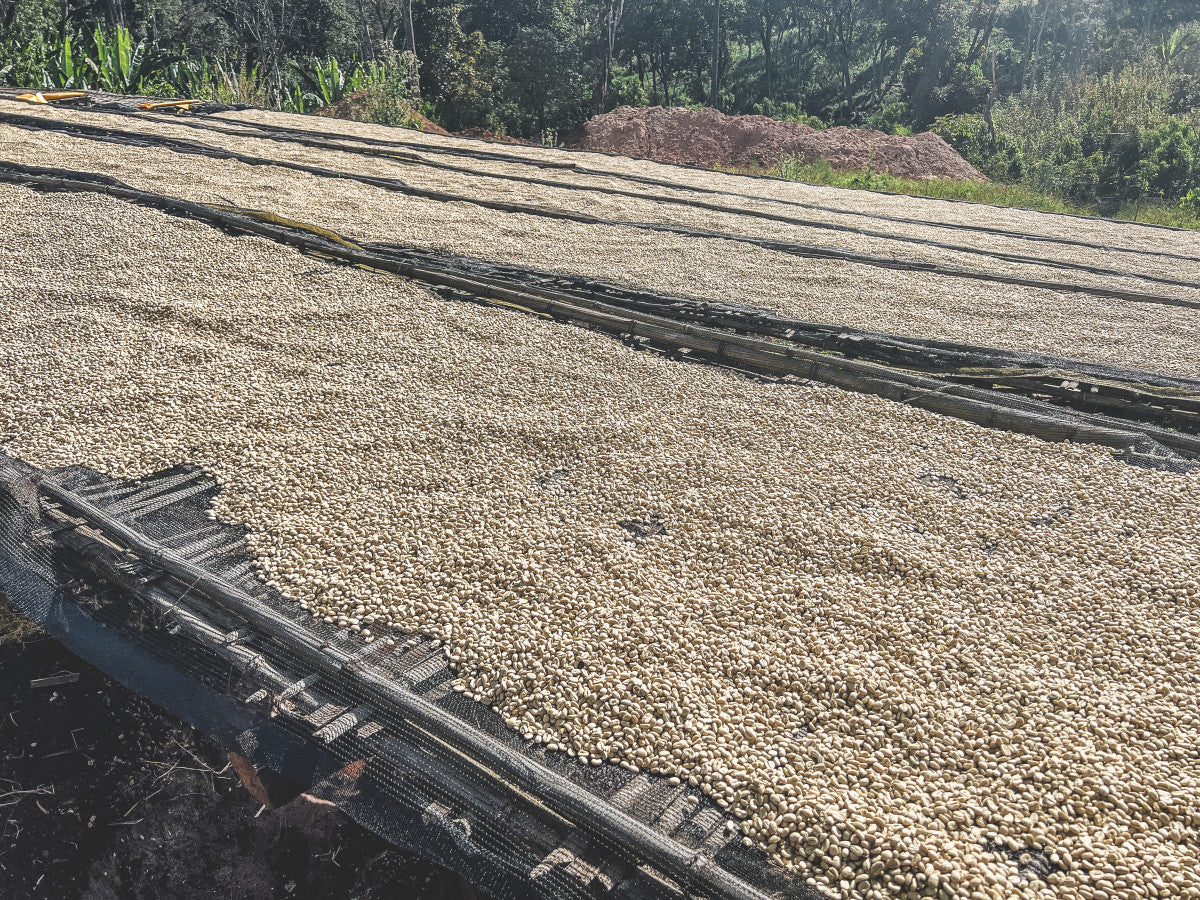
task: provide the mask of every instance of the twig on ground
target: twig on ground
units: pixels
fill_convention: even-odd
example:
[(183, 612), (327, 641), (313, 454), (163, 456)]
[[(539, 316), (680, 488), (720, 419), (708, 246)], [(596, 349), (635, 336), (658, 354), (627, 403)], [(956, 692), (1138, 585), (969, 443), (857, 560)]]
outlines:
[(181, 744), (176, 739), (172, 738), (172, 742), (200, 765), (206, 771), (213, 771), (212, 767), (206, 763), (197, 756), (192, 751)]
[(24, 796), (37, 795), (53, 795), (55, 792), (53, 785), (43, 785), (36, 788), (27, 790), (12, 790), (0, 795), (0, 801), (6, 801), (11, 797), (17, 798), (7, 802), (0, 802), (0, 807), (15, 806)]
[(163, 791), (166, 787), (163, 787), (144, 797), (135, 802), (120, 818), (125, 819), (140, 804), (152, 798)]

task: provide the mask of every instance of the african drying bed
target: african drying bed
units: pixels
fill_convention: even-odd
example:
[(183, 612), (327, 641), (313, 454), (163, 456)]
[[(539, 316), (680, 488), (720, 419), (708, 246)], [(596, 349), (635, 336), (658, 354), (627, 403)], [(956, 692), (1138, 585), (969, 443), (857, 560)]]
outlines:
[(37, 108), (0, 97), (0, 363), (0, 593), (89, 659), (270, 770), (322, 788), (369, 828), (457, 869), (492, 896), (1200, 898), (1200, 234), (754, 179), (608, 156), (506, 146), (250, 110), (167, 116), (119, 103)]

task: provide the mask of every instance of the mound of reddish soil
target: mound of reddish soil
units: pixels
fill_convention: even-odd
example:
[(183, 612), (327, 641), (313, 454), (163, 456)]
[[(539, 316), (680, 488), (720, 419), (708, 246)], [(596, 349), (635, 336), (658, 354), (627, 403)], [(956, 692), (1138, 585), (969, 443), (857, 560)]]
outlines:
[(889, 135), (878, 131), (840, 127), (818, 130), (804, 124), (780, 121), (761, 116), (728, 116), (714, 109), (695, 111), (677, 108), (620, 108), (592, 119), (565, 138), (568, 146), (670, 162), (712, 167), (748, 168), (773, 167), (783, 158), (802, 157), (807, 161), (826, 159), (836, 169), (850, 171), (870, 170), (900, 177), (919, 179), (939, 178), (987, 180), (939, 136), (928, 132), (912, 136)]
[[(363, 90), (347, 95), (337, 102), (317, 109), (314, 114), (325, 117), (362, 122), (368, 121), (368, 105), (369, 91)], [(424, 132), (446, 135), (450, 133), (416, 110), (410, 110), (410, 116), (413, 126)]]
[(459, 132), (455, 132), (456, 136), (489, 141), (499, 143), (519, 145), (532, 145), (532, 142), (501, 133), (495, 132), (480, 128), (470, 128)]

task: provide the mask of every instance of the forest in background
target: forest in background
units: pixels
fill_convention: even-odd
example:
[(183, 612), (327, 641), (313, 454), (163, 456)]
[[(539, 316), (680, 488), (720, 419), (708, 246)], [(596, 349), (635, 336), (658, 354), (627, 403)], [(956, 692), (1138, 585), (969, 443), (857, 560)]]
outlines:
[[(386, 124), (409, 124), (413, 107), (453, 132), (475, 127), (550, 143), (599, 112), (623, 105), (712, 106), (731, 114), (757, 113), (822, 127), (840, 123), (904, 134), (930, 128), (943, 136), (990, 178), (1108, 214), (1133, 204), (1168, 205), (1195, 219), (1200, 213), (1200, 11), (1195, 0), (0, 0), (0, 83), (210, 98), (307, 112), (361, 91), (370, 117)], [(794, 164), (788, 172), (816, 177), (820, 171)]]

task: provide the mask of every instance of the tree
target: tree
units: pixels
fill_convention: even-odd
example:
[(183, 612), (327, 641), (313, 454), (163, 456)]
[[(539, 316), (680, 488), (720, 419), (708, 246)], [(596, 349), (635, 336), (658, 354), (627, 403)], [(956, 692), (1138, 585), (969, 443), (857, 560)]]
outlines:
[(1029, 48), (1026, 66), (1026, 75), (1023, 80), (1028, 83), (1026, 89), (1031, 95), (1036, 87), (1039, 59), (1041, 55), (1042, 43), (1050, 13), (1054, 6), (1056, 0), (1038, 0), (1041, 12), (1040, 22), (1037, 23), (1035, 37), (1035, 15), (1031, 15), (1029, 25)]
[(582, 5), (574, 0), (475, 0), (464, 5), (461, 15), (462, 26), (465, 32), (479, 31), (490, 41), (509, 46), (521, 29), (558, 27), (571, 22), (581, 11), (577, 8)]
[(298, 5), (291, 4), (284, 0), (216, 0), (216, 5), (239, 37), (241, 45), (246, 48), (257, 63), (265, 69), (275, 103), (281, 104), (285, 95), (283, 83), (284, 52), (288, 34), (296, 30)]
[(582, 64), (577, 38), (564, 24), (560, 21), (556, 27), (530, 27), (521, 29), (515, 36), (504, 57), (508, 77), (507, 98), (515, 111), (509, 115), (516, 132), (527, 137), (539, 137), (551, 130), (572, 127), (588, 114), (583, 107), (583, 79), (580, 75)]
[[(352, 0), (358, 51), (360, 58), (377, 61), (390, 59), (399, 48), (399, 41), (403, 35), (405, 51), (411, 54), (414, 59), (418, 59), (413, 13), (412, 0)], [(414, 86), (419, 95), (419, 67), (416, 71)]]
[(406, 12), (411, 13), (411, 3), (406, 0), (352, 0), (352, 4), (359, 55), (365, 59), (377, 60), (380, 55), (396, 48), (399, 36), (403, 28)]
[(913, 57), (911, 70), (907, 74), (906, 92), (911, 99), (910, 119), (919, 127), (926, 127), (938, 116), (957, 113), (972, 113), (984, 107), (991, 92), (992, 79), (983, 69), (983, 58), (987, 51), (999, 12), (1000, 0), (973, 0), (968, 4), (941, 2), (929, 4), (913, 22), (919, 55)]
[(713, 46), (712, 63), (712, 73), (710, 97), (710, 105), (714, 107), (718, 106), (720, 65), (722, 49), (721, 44), (721, 0), (713, 0), (714, 14)]
[(612, 71), (617, 31), (624, 13), (625, 0), (609, 0), (604, 23), (604, 37), (605, 41), (603, 70), (600, 81), (600, 86), (596, 112), (601, 114), (606, 110), (609, 90), (611, 85)]
[(769, 101), (775, 100), (775, 77), (774, 38), (782, 12), (781, 0), (748, 0), (744, 16), (744, 27), (748, 35), (756, 36), (762, 49), (763, 57), (763, 72), (761, 93)]
[(18, 4), (17, 0), (0, 0), (0, 31), (6, 36), (13, 34), (15, 24)]
[(647, 93), (653, 103), (675, 104), (697, 102), (709, 94), (713, 43), (711, 28), (713, 0), (641, 0), (635, 5), (631, 3), (626, 13), (628, 24), (626, 32), (631, 38), (630, 51), (641, 60), (650, 77)]
[(288, 58), (302, 55), (325, 56), (338, 42), (342, 26), (348, 22), (341, 0), (213, 0), (214, 6), (233, 30), (240, 46), (249, 58), (261, 68), (268, 82), (273, 102), (281, 105), (287, 93), (283, 82)]
[(502, 48), (497, 42), (489, 42), (480, 31), (465, 32), (460, 21), (465, 4), (458, 2), (444, 2), (437, 5), (424, 3), (414, 9), (414, 28), (424, 75), (423, 96), (437, 107), (442, 126), (455, 131), (470, 127), (496, 128), (495, 117), (504, 75), (501, 64)]

